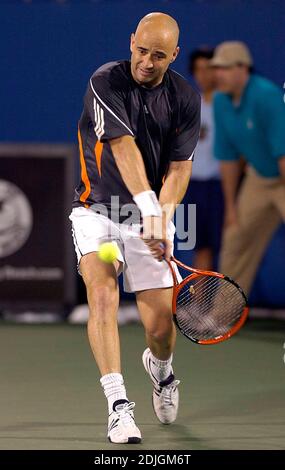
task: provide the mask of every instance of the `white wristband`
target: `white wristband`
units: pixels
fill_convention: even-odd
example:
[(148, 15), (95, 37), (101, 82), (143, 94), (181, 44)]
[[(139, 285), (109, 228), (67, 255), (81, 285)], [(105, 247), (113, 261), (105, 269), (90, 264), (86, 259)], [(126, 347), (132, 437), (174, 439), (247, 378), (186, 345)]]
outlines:
[(154, 191), (149, 190), (136, 194), (133, 198), (133, 199), (139, 208), (142, 215), (142, 217), (153, 216), (161, 217), (162, 215), (162, 210), (156, 195)]

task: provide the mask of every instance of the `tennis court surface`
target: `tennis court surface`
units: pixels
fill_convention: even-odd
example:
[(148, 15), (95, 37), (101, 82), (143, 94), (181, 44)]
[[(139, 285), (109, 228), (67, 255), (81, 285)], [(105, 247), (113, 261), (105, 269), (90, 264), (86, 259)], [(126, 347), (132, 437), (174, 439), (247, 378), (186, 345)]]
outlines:
[(135, 416), (143, 436), (143, 443), (131, 446), (110, 444), (106, 438), (106, 402), (98, 380), (99, 374), (88, 345), (85, 327), (64, 324), (48, 325), (13, 325), (5, 323), (0, 323), (1, 385), (1, 402), (0, 449), (116, 449), (185, 449), (189, 450), (234, 449), (285, 449), (285, 365), (284, 360), (285, 324), (278, 321), (250, 320), (235, 338), (214, 346), (198, 346), (179, 335), (174, 365), (177, 378), (181, 379), (180, 392), (180, 409), (177, 421), (174, 425), (165, 426), (158, 423), (153, 412), (151, 402), (151, 385), (141, 363), (141, 354), (145, 348), (143, 328), (139, 325), (128, 325), (120, 328), (123, 360), (123, 372), (127, 386), (129, 399), (136, 402)]

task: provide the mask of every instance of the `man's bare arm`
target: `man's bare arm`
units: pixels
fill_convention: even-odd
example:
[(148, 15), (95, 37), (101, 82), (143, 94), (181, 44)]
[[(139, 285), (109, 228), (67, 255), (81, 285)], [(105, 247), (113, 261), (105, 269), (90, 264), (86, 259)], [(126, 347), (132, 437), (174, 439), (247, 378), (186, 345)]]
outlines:
[(148, 182), (142, 155), (135, 142), (134, 138), (130, 136), (124, 136), (117, 139), (110, 140), (111, 149), (118, 168), (123, 180), (133, 197), (141, 212), (143, 219), (143, 238), (145, 242), (149, 247), (155, 258), (159, 258), (162, 253), (161, 246), (165, 246), (165, 255), (168, 260), (170, 253), (170, 245), (166, 237), (166, 230), (165, 225), (162, 220), (162, 211), (156, 196), (154, 192), (152, 191)]
[(279, 169), (282, 180), (284, 183), (285, 185), (285, 156), (281, 157), (278, 161)]
[(179, 161), (175, 162), (171, 162), (166, 176), (165, 181), (160, 192), (159, 199), (160, 204), (166, 217), (166, 223), (168, 223), (172, 218), (176, 209), (176, 205), (180, 203), (184, 196), (186, 192), (189, 182), (191, 176), (192, 168), (192, 161)]
[(235, 205), (236, 196), (238, 185), (240, 179), (242, 168), (240, 160), (234, 161), (222, 161), (220, 166), (222, 179), (222, 183), (226, 207), (231, 207)]
[(224, 197), (225, 209), (225, 226), (227, 226), (238, 223), (237, 222), (236, 197), (238, 186), (242, 172), (244, 166), (242, 160), (237, 160), (233, 161), (222, 161), (220, 166), (222, 183)]
[(122, 178), (128, 189), (133, 196), (144, 191), (152, 190), (151, 189), (147, 179), (144, 163), (141, 153), (136, 144), (135, 140), (132, 136), (126, 135), (109, 141), (113, 155)]

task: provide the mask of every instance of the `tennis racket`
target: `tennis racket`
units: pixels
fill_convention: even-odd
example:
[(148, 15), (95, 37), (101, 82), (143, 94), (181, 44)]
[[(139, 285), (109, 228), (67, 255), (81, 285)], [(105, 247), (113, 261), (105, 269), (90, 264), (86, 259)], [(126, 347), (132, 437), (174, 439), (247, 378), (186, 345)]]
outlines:
[[(209, 271), (204, 271), (187, 266), (172, 256), (171, 261), (167, 261), (173, 276), (174, 283), (173, 292), (172, 307), (174, 320), (179, 330), (189, 339), (196, 343), (203, 345), (215, 344), (228, 339), (236, 333), (243, 325), (247, 317), (249, 310), (246, 296), (237, 283), (230, 278), (220, 273)], [(186, 277), (179, 283), (173, 264), (173, 263), (187, 272)]]

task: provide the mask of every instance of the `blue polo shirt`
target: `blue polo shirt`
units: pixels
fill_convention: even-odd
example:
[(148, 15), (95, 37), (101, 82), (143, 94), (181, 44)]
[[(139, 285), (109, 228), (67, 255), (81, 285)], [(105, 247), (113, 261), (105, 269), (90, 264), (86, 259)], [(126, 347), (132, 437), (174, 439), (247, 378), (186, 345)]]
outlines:
[(272, 82), (262, 77), (251, 74), (238, 106), (233, 103), (230, 95), (223, 93), (217, 93), (214, 98), (214, 114), (216, 127), (214, 149), (215, 156), (220, 160), (238, 160), (240, 156), (244, 157), (249, 164), (263, 177), (275, 177), (279, 175), (278, 158), (285, 156), (285, 105), (282, 90)]

